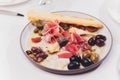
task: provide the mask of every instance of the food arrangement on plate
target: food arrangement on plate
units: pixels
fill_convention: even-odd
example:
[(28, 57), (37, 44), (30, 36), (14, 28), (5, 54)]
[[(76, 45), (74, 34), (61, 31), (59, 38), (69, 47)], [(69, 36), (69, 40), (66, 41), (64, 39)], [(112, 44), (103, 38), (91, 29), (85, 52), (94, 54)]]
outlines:
[(105, 53), (106, 45), (106, 43), (108, 40), (107, 36), (99, 32), (104, 28), (104, 27), (103, 23), (94, 19), (94, 18), (89, 17), (87, 18), (78, 17), (73, 15), (73, 16), (64, 15), (59, 13), (42, 13), (38, 11), (32, 10), (28, 12), (28, 19), (31, 23), (33, 28), (29, 35), (27, 42), (27, 47), (26, 51), (25, 51), (27, 55), (31, 60), (40, 65), (46, 67), (50, 69), (59, 70), (64, 70), (66, 71), (79, 69), (80, 70), (90, 66), (99, 62), (103, 57), (103, 53)]

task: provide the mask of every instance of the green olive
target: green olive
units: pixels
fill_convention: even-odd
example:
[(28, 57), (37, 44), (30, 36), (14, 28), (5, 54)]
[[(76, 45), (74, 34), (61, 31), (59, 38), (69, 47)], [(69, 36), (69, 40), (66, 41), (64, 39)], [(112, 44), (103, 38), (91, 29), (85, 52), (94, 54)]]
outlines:
[(42, 35), (42, 31), (40, 30), (39, 29), (38, 34), (41, 36)]
[(34, 30), (34, 33), (38, 33), (39, 31), (38, 27), (37, 29), (36, 27)]
[(43, 29), (44, 24), (40, 21), (35, 21), (37, 22), (32, 22), (32, 25), (36, 27), (41, 30), (42, 29)]
[(43, 24), (39, 23), (38, 24), (37, 22), (36, 27), (41, 28), (39, 27), (43, 27)]
[(97, 63), (99, 60), (99, 55), (96, 53), (92, 53), (91, 57), (90, 58), (93, 63)]

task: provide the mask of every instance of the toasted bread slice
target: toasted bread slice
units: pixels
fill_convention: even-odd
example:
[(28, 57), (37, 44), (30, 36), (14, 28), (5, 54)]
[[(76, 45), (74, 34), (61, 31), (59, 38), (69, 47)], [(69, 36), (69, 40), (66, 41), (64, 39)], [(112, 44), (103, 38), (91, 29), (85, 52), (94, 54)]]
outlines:
[(30, 10), (28, 13), (28, 20), (32, 21), (33, 22), (40, 20), (46, 21), (57, 20), (64, 23), (72, 24), (79, 25), (87, 27), (87, 26), (91, 26), (97, 28), (102, 28), (103, 26), (103, 24), (102, 23), (98, 21), (93, 19), (94, 18), (82, 18), (75, 16), (68, 16), (56, 13), (45, 13), (34, 10)]

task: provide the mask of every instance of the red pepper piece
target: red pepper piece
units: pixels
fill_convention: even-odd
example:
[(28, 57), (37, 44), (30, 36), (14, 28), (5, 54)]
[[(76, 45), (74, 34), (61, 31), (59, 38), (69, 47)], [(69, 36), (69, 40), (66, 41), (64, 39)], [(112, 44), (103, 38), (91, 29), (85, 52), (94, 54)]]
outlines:
[(41, 38), (40, 37), (36, 37), (31, 39), (33, 41), (31, 42), (37, 43), (41, 41)]
[(57, 56), (60, 58), (71, 58), (69, 57), (73, 56), (73, 54), (68, 52), (60, 54)]

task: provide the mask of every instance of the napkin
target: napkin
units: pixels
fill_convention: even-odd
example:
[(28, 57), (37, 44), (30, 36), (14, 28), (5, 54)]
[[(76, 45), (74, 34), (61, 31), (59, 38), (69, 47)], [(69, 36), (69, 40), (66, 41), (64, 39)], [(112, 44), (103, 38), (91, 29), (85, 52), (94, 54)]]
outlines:
[(108, 10), (113, 19), (116, 20), (119, 24), (120, 22), (120, 0), (109, 0), (108, 5)]
[(5, 3), (12, 2), (14, 0), (0, 0), (0, 3)]

